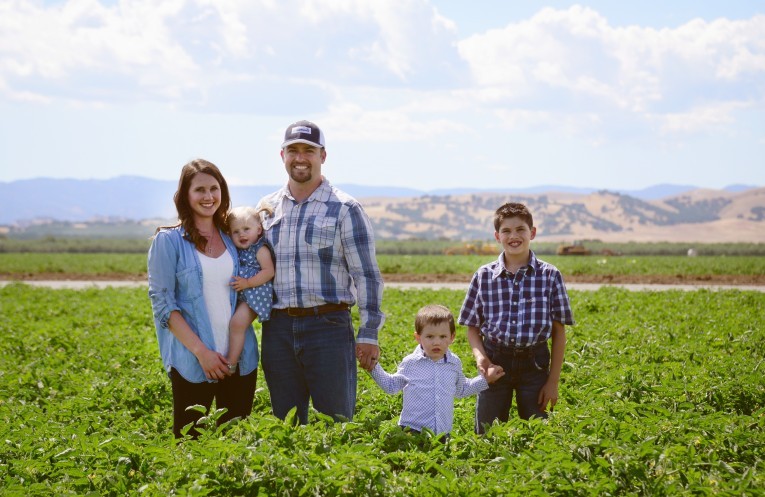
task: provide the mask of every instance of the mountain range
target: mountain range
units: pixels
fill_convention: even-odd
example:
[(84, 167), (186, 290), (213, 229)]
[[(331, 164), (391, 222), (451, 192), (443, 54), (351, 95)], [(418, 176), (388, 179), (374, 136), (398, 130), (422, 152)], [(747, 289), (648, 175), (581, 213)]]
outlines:
[[(490, 238), (493, 230), (491, 221), (494, 210), (505, 201), (522, 201), (531, 208), (540, 239), (578, 239), (585, 238), (618, 241), (765, 242), (765, 188), (746, 185), (732, 185), (718, 190), (700, 189), (690, 185), (658, 185), (643, 189), (614, 191), (547, 185), (529, 188), (425, 190), (345, 184), (336, 185), (360, 200), (371, 218), (377, 236), (382, 239), (437, 238), (472, 240)], [(177, 182), (129, 176), (103, 180), (55, 179), (47, 178), (0, 182), (0, 194), (8, 207), (0, 210), (0, 225), (22, 230), (25, 225), (56, 221), (72, 222), (173, 219), (175, 214), (172, 198)], [(230, 189), (234, 205), (256, 204), (263, 195), (278, 189), (280, 185), (256, 186), (231, 185)]]

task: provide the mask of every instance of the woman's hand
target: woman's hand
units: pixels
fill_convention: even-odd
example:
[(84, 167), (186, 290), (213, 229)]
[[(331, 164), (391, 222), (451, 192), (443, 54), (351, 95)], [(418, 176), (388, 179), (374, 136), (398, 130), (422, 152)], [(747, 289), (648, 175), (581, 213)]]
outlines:
[(213, 380), (222, 380), (232, 374), (229, 368), (227, 359), (221, 354), (206, 348), (197, 357), (204, 372), (207, 378)]

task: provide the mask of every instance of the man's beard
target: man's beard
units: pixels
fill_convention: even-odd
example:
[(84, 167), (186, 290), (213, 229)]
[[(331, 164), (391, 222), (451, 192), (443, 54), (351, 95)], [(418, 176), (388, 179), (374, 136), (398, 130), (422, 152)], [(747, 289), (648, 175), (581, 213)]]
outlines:
[(312, 177), (312, 173), (311, 169), (302, 170), (298, 170), (291, 167), (289, 175), (292, 180), (298, 183), (306, 183), (311, 181)]

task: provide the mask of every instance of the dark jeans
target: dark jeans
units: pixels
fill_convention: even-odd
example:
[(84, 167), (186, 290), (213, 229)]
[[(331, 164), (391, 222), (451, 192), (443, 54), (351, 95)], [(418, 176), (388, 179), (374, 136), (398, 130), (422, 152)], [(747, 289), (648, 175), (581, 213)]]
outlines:
[[(173, 397), (173, 431), (176, 438), (180, 438), (182, 428), (189, 423), (194, 423), (205, 414), (192, 410), (187, 411), (186, 408), (193, 405), (203, 405), (209, 410), (215, 398), (217, 408), (228, 408), (227, 412), (219, 418), (218, 425), (236, 417), (245, 418), (251, 413), (252, 409), (257, 377), (257, 369), (245, 376), (241, 376), (238, 371), (233, 375), (215, 383), (206, 382), (198, 383), (193, 383), (186, 380), (173, 368), (170, 373)], [(195, 439), (199, 434), (193, 426), (188, 433)]]
[(519, 416), (523, 419), (528, 419), (533, 416), (547, 418), (547, 413), (539, 407), (538, 396), (548, 377), (549, 372), (550, 354), (546, 341), (528, 349), (520, 349), (497, 346), (484, 339), (484, 348), (491, 361), (504, 369), (505, 375), (489, 386), (489, 389), (480, 392), (477, 397), (475, 427), (476, 433), (481, 434), (485, 432), (485, 425), (491, 425), (495, 419), (505, 423), (509, 418), (509, 412), (512, 405), (513, 393), (516, 394)]
[(356, 401), (357, 374), (354, 332), (349, 311), (343, 310), (312, 316), (294, 317), (282, 312), (274, 312), (269, 320), (263, 324), (262, 343), (262, 365), (269, 392), (274, 416), (284, 419), (292, 408), (296, 408), (300, 423), (307, 424), (309, 398), (316, 410), (337, 420), (352, 419)]

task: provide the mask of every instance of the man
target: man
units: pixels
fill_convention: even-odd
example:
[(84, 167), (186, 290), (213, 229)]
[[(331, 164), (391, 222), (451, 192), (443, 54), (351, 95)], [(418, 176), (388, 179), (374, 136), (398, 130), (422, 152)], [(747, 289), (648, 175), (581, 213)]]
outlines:
[[(316, 410), (339, 420), (352, 419), (355, 406), (357, 381), (355, 356), (363, 369), (372, 370), (378, 359), (377, 335), (385, 320), (380, 308), (383, 284), (376, 260), (373, 233), (368, 217), (355, 199), (334, 187), (320, 173), (327, 156), (323, 132), (311, 121), (298, 121), (287, 128), (280, 153), (289, 177), (285, 187), (265, 197), (261, 202), (271, 207), (274, 212), (263, 221), (267, 239), (274, 249), (276, 274), (274, 280), (275, 301), (271, 319), (264, 323), (262, 340), (263, 370), (269, 388), (273, 413), (283, 420), (294, 407), (301, 423), (307, 423), (309, 398)], [(355, 339), (349, 308), (355, 304), (359, 305), (360, 329)]]

